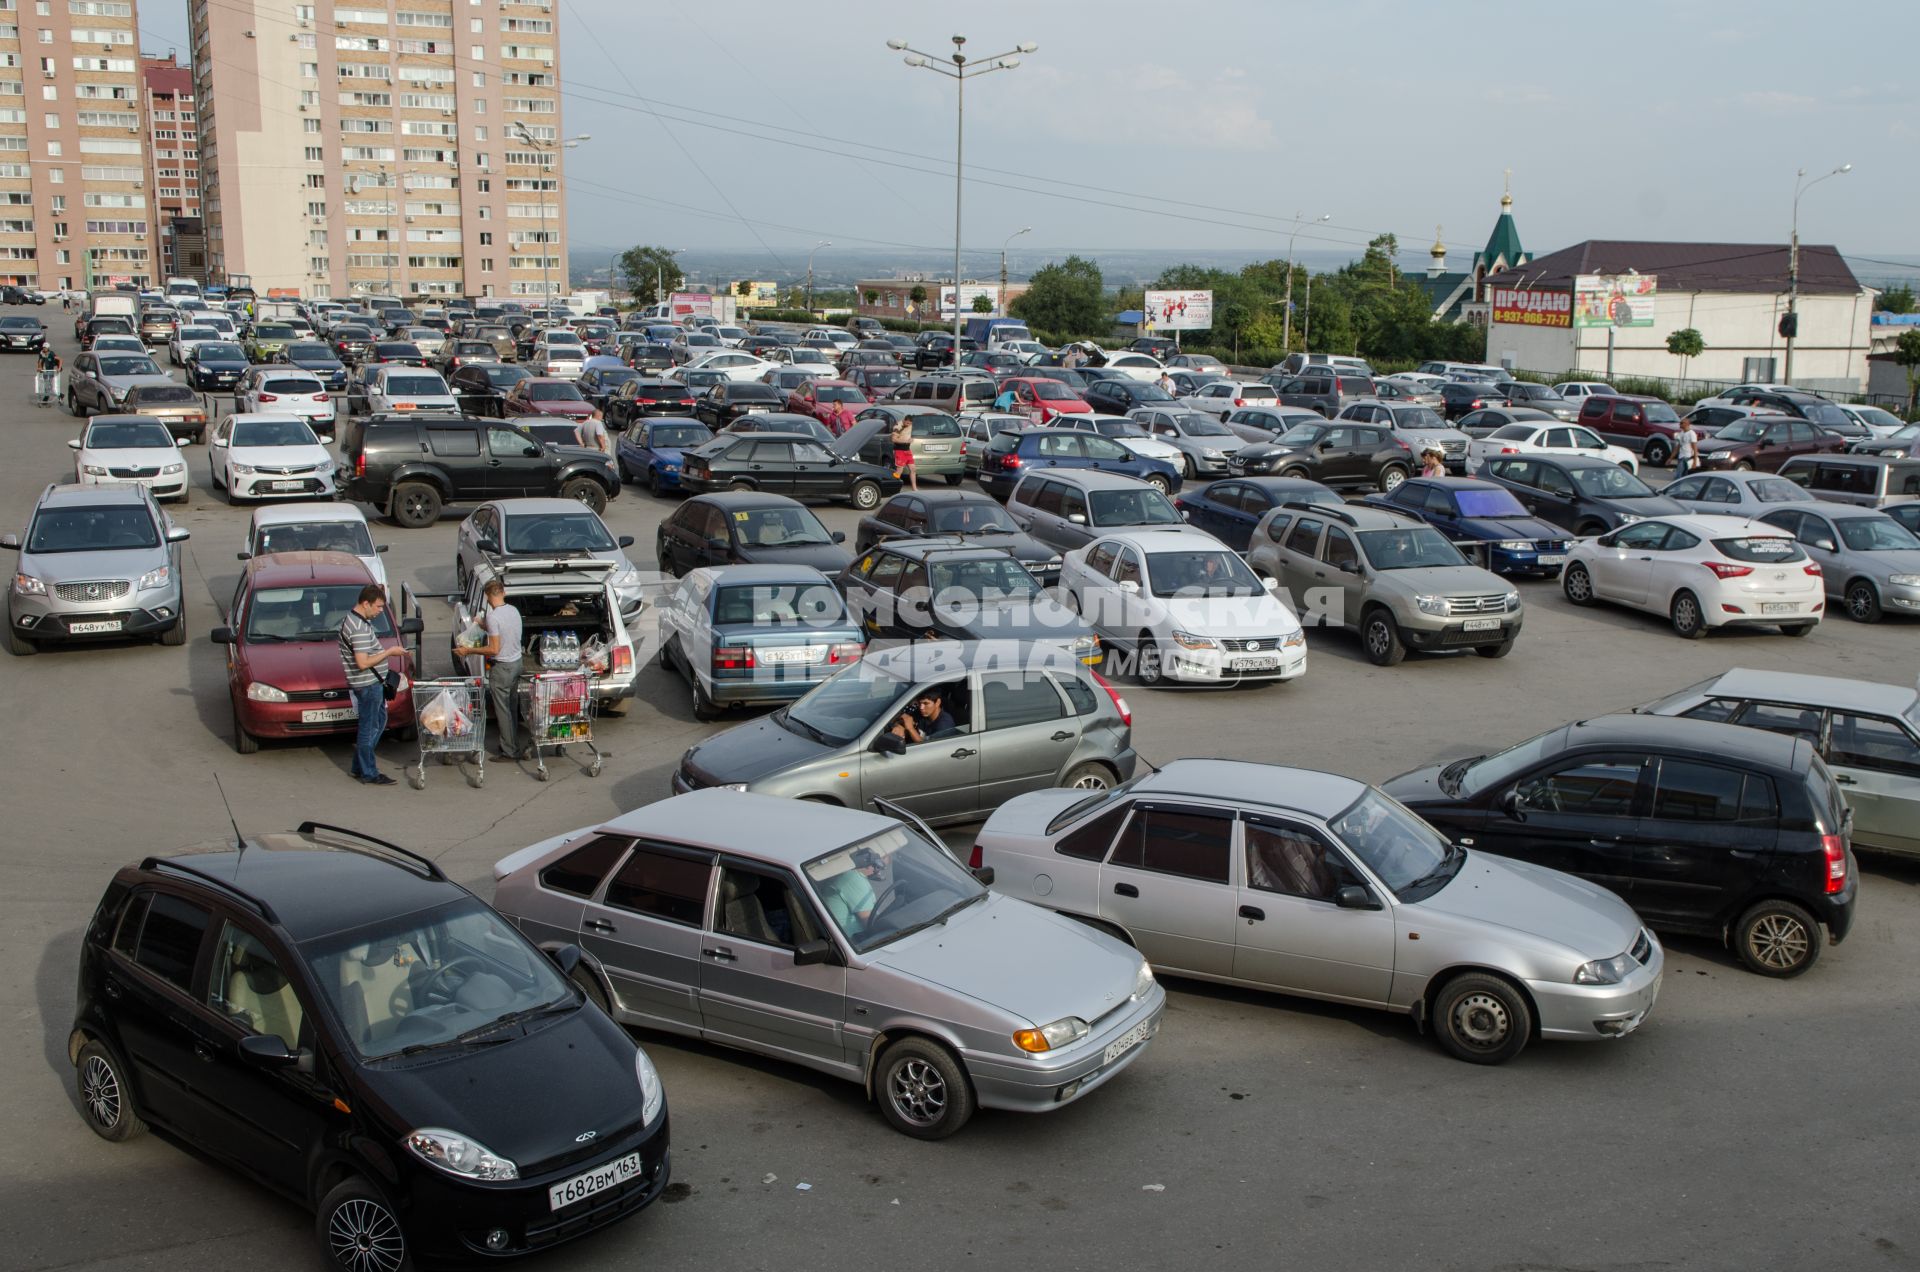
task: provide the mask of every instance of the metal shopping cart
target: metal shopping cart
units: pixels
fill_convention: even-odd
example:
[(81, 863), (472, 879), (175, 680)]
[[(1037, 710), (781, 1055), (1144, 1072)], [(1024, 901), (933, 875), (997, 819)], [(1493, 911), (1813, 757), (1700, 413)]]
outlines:
[(529, 740), (536, 763), (538, 780), (545, 781), (550, 777), (545, 758), (546, 752), (564, 753), (569, 746), (584, 746), (593, 756), (587, 771), (590, 776), (599, 776), (605, 759), (595, 745), (592, 725), (593, 705), (589, 672), (583, 670), (538, 672), (529, 679), (528, 712)]
[(418, 766), (408, 779), (415, 790), (425, 789), (428, 756), (436, 756), (442, 764), (454, 762), (459, 755), (472, 755), (476, 769), (467, 777), (471, 787), (485, 786), (485, 716), (488, 689), (484, 678), (469, 675), (413, 681), (411, 691), (420, 756)]

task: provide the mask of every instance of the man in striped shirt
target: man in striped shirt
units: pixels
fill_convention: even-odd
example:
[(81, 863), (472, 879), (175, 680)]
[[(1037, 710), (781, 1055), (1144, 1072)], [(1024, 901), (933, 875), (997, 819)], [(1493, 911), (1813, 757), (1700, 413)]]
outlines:
[(362, 588), (356, 603), (343, 620), (339, 630), (339, 651), (349, 691), (357, 711), (357, 737), (351, 769), (354, 779), (364, 784), (393, 785), (394, 779), (378, 771), (374, 750), (383, 734), (387, 719), (382, 663), (404, 652), (399, 646), (387, 647), (380, 642), (372, 624), (386, 608), (386, 595), (382, 586), (371, 583)]

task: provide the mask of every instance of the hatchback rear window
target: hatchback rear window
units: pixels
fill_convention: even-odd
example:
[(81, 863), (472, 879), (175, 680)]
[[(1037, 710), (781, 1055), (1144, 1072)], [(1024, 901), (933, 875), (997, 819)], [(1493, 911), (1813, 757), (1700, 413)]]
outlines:
[(316, 382), (299, 379), (279, 379), (266, 381), (262, 386), (262, 391), (278, 395), (302, 395), (322, 392), (322, 386)]
[(1794, 562), (1804, 560), (1805, 556), (1795, 541), (1786, 537), (1764, 536), (1717, 539), (1713, 541), (1714, 546), (1725, 558), (1736, 561), (1773, 564)]

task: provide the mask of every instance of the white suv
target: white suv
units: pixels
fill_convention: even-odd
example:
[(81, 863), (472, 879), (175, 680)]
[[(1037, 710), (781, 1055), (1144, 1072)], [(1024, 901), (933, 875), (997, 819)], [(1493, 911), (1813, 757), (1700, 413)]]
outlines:
[(432, 370), (396, 364), (383, 364), (369, 369), (365, 382), (366, 409), (369, 414), (415, 411), (441, 411), (457, 414), (460, 410), (459, 401), (440, 374)]

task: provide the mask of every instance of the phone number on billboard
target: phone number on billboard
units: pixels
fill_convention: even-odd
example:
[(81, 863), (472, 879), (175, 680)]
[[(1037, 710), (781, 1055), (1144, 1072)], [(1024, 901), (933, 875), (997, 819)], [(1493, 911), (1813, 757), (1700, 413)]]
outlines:
[(1535, 311), (1507, 311), (1495, 311), (1494, 321), (1508, 324), (1565, 327), (1570, 325), (1569, 315), (1565, 313), (1543, 313)]

